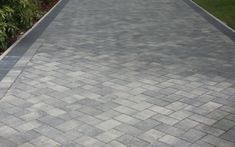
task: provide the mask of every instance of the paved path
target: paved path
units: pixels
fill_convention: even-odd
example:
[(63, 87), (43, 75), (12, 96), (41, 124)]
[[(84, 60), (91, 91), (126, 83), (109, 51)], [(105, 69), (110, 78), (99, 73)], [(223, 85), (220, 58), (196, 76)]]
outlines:
[[(235, 44), (201, 17), (181, 0), (71, 0), (36, 42), (31, 49), (36, 51), (32, 57), (27, 54), (23, 58), (31, 58), (22, 72), (0, 102), (0, 147), (16, 146), (25, 147), (35, 146), (40, 147), (52, 147), (56, 146), (71, 147), (87, 146), (94, 147), (100, 146), (115, 147), (159, 147), (178, 146), (209, 147), (214, 146), (229, 147), (235, 144)], [(13, 79), (6, 77), (3, 81), (10, 81)]]

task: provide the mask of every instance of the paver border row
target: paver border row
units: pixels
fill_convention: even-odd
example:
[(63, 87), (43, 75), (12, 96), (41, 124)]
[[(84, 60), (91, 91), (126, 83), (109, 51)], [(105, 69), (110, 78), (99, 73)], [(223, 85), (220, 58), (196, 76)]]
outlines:
[(191, 0), (182, 0), (187, 4), (194, 10), (198, 13), (205, 19), (220, 31), (227, 36), (234, 42), (235, 42), (235, 31), (220, 20), (211, 14), (206, 10)]

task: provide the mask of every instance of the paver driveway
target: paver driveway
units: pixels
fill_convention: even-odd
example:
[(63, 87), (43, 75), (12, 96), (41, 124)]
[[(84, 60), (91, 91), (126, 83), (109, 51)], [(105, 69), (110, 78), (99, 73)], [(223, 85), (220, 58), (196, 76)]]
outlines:
[(175, 146), (183, 147), (185, 146), (202, 147), (219, 146), (223, 147), (234, 146), (235, 139), (235, 44), (195, 12), (181, 0), (70, 0), (64, 9), (36, 42), (30, 50), (37, 50), (14, 83), (0, 102), (0, 147), (12, 146), (29, 147), (33, 146), (44, 147), (64, 146), (68, 147), (79, 146), (102, 146), (121, 147), (125, 146), (138, 147), (146, 146), (150, 147)]

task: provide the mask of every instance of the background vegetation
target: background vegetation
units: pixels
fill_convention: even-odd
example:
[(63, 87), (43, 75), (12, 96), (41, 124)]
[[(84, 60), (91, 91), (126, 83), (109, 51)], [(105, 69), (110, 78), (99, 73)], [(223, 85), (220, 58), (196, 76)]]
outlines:
[(224, 22), (229, 26), (234, 29), (235, 29), (235, 0), (194, 0), (195, 2), (204, 8), (209, 12)]
[(42, 6), (47, 4), (52, 0), (0, 0), (0, 51), (6, 49), (11, 43), (15, 41), (17, 36), (22, 32), (26, 30), (31, 27), (33, 23), (37, 20), (44, 14), (44, 9), (43, 11)]

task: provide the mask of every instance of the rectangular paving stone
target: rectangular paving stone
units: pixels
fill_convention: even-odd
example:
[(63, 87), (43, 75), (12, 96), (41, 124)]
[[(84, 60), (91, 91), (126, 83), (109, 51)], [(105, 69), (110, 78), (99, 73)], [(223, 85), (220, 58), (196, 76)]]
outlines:
[(186, 133), (181, 136), (181, 138), (189, 142), (193, 142), (192, 143), (196, 141), (205, 136), (206, 136), (206, 133), (193, 129), (191, 129), (186, 132)]
[(97, 139), (86, 136), (82, 136), (82, 137), (75, 140), (77, 143), (83, 146), (91, 146), (89, 147), (96, 146), (102, 146), (105, 144), (103, 143), (98, 140)]
[(97, 107), (99, 109), (103, 111), (106, 111), (111, 110), (119, 106), (119, 104), (112, 102), (109, 102), (102, 104)]
[(20, 147), (34, 147), (34, 145), (30, 143), (25, 143), (19, 146)]
[(78, 130), (74, 129), (73, 130), (67, 131), (68, 132), (61, 134), (67, 137), (65, 137), (67, 141), (68, 139), (69, 141), (74, 140), (78, 138), (79, 138), (85, 134), (83, 134), (78, 132)]
[(132, 116), (136, 118), (137, 118), (141, 120), (145, 120), (151, 117), (156, 114), (156, 113), (150, 110), (146, 110), (148, 109), (144, 110), (135, 114), (135, 115)]
[(108, 120), (113, 118), (114, 117), (121, 115), (122, 114), (118, 112), (113, 110), (108, 110), (110, 111), (106, 111), (98, 115), (96, 115), (96, 119), (97, 118), (101, 120)]
[(193, 128), (199, 124), (199, 122), (194, 121), (190, 119), (187, 119), (187, 118), (183, 120), (174, 125), (174, 126), (183, 130), (187, 130)]
[(182, 91), (178, 91), (177, 93), (176, 91), (176, 94), (187, 97), (188, 98), (196, 98), (198, 95), (195, 94)]
[(169, 145), (159, 141), (156, 141), (152, 143), (147, 146), (148, 147), (159, 147), (157, 146), (162, 147), (172, 147)]
[(170, 135), (166, 135), (164, 136), (158, 140), (161, 141), (167, 144), (172, 145), (176, 147), (186, 147), (190, 146), (190, 143), (183, 140)]
[(59, 146), (60, 144), (49, 138), (44, 136), (41, 136), (37, 138), (32, 140), (32, 141), (29, 142), (37, 146), (51, 147), (52, 146)]
[(154, 116), (153, 115), (153, 119), (157, 120), (158, 121), (169, 125), (173, 125), (177, 123), (178, 122), (180, 121), (171, 117), (165, 116), (167, 115), (158, 114)]
[(211, 125), (215, 123), (216, 121), (212, 119), (208, 118), (205, 117), (197, 114), (195, 114), (189, 117), (189, 118), (198, 122), (205, 123), (203, 124)]
[(79, 111), (86, 114), (94, 116), (95, 115), (101, 114), (103, 111), (100, 110), (93, 107), (82, 106), (82, 107), (77, 110), (78, 111)]
[(22, 132), (24, 132), (37, 128), (42, 125), (40, 122), (36, 121), (32, 121), (25, 123), (17, 127), (18, 130)]
[(131, 115), (137, 112), (138, 111), (131, 108), (124, 106), (119, 106), (114, 109), (114, 110), (119, 112), (122, 113), (129, 115)]
[(149, 102), (146, 100), (150, 99), (151, 99), (151, 98), (145, 95), (141, 94), (137, 95), (128, 97), (128, 100), (138, 103), (142, 102), (143, 101)]
[(190, 105), (185, 108), (184, 109), (188, 111), (192, 112), (196, 114), (203, 115), (209, 115), (207, 114), (211, 112), (208, 111), (200, 108), (201, 107), (195, 106)]
[(83, 125), (81, 122), (74, 120), (71, 120), (67, 121), (55, 127), (65, 132), (76, 128), (77, 127)]
[(113, 129), (110, 130), (101, 134), (95, 137), (97, 138), (97, 139), (103, 142), (107, 143), (117, 138), (122, 135), (123, 135), (123, 133)]
[(182, 129), (180, 129), (169, 125), (163, 124), (159, 124), (161, 125), (156, 126), (154, 129), (158, 130), (167, 134), (170, 134), (174, 136), (178, 137), (184, 134), (186, 132)]
[(208, 111), (213, 111), (218, 108), (222, 106), (223, 105), (213, 102), (209, 102), (205, 104), (199, 107), (203, 109), (204, 109)]
[(179, 120), (182, 120), (192, 115), (194, 113), (184, 110), (179, 110), (181, 111), (177, 111), (169, 115), (169, 116)]
[(128, 107), (136, 104), (136, 103), (128, 100), (122, 99), (115, 99), (113, 102), (117, 103), (121, 105), (126, 106)]
[(203, 141), (211, 144), (217, 146), (221, 146), (232, 147), (235, 145), (233, 143), (217, 137), (210, 135), (205, 136), (202, 140), (203, 140)]
[(154, 90), (148, 90), (142, 93), (143, 94), (150, 97), (155, 98), (160, 95), (163, 96), (167, 96), (163, 94), (161, 94), (158, 92), (160, 89), (156, 91)]
[[(162, 99), (150, 98), (146, 99), (145, 101), (159, 106), (163, 106), (162, 107), (170, 104), (171, 103)], [(169, 109), (169, 108), (168, 107), (168, 109)]]
[(141, 130), (145, 131), (150, 130), (150, 129), (155, 127), (156, 126), (160, 124), (161, 123), (153, 119), (148, 119), (141, 121), (133, 126)]
[(87, 115), (83, 116), (80, 117), (79, 115), (76, 119), (88, 124), (92, 125), (96, 125), (102, 122), (101, 120), (94, 117), (92, 116)]
[(114, 128), (114, 129), (124, 133), (135, 137), (138, 136), (143, 133), (143, 130), (141, 130), (131, 125), (126, 124), (122, 124), (118, 126)]
[(105, 146), (110, 147), (127, 147), (127, 146), (117, 141), (113, 141), (109, 143)]
[(147, 102), (139, 102), (138, 104), (130, 105), (128, 106), (139, 111), (141, 111), (152, 106), (154, 104), (151, 104)]
[(26, 122), (12, 115), (9, 116), (5, 118), (2, 118), (1, 122), (8, 125), (9, 126), (14, 128), (19, 126), (20, 125), (24, 124)]
[(21, 118), (27, 121), (28, 121), (32, 120), (37, 119), (45, 115), (45, 114), (38, 112), (34, 112), (21, 116)]
[(34, 132), (35, 130), (38, 134), (46, 136), (51, 138), (52, 139), (56, 139), (53, 137), (55, 137), (64, 133), (60, 130), (50, 126), (46, 125), (43, 125), (39, 127), (34, 129)]
[(121, 124), (121, 123), (115, 120), (111, 119), (109, 120), (108, 120), (97, 125), (96, 126), (96, 127), (101, 129), (105, 131), (109, 130)]
[(171, 103), (178, 101), (185, 97), (186, 99), (187, 97), (180, 95), (179, 95), (175, 93), (176, 94), (169, 95), (165, 97), (162, 98), (162, 99)]
[(139, 138), (148, 142), (152, 143), (156, 141), (158, 139), (165, 135), (165, 133), (159, 131), (154, 129), (152, 129), (148, 131), (143, 134), (142, 134), (137, 138)]
[(158, 113), (160, 113), (166, 115), (167, 115), (173, 112), (173, 111), (170, 110), (163, 107), (154, 105), (155, 106), (150, 107), (149, 109)]
[(129, 135), (124, 135), (120, 137), (117, 139), (117, 140), (123, 144), (130, 147), (143, 147), (148, 145), (150, 143), (148, 143), (137, 138), (133, 137)]
[(201, 146), (206, 147), (214, 147), (214, 145), (204, 142), (199, 140), (200, 141), (195, 142), (197, 143), (192, 144), (192, 147), (203, 147)]
[(82, 105), (93, 106), (97, 106), (102, 104), (102, 103), (96, 100), (91, 99), (87, 98), (83, 99), (76, 102)]
[(46, 111), (49, 115), (56, 116), (62, 115), (66, 113), (65, 111), (57, 108), (52, 108), (54, 109), (51, 109), (47, 111)]
[(85, 125), (79, 126), (79, 127), (74, 130), (76, 130), (84, 135), (91, 137), (94, 137), (104, 132), (103, 131), (103, 130), (100, 129), (93, 126), (84, 124)]
[(219, 136), (225, 132), (226, 131), (224, 131), (220, 129), (212, 127), (214, 126), (209, 126), (202, 124), (200, 124), (196, 126), (196, 129), (201, 131), (215, 136)]
[(29, 130), (31, 131), (27, 131), (20, 134), (19, 135), (28, 141), (32, 140), (40, 136), (41, 134), (34, 130)]
[(37, 120), (41, 120), (40, 121), (49, 125), (53, 125), (56, 126), (63, 123), (65, 120), (64, 120), (60, 118), (48, 115), (45, 116), (40, 118)]
[(133, 89), (128, 93), (135, 95), (137, 95), (143, 93), (145, 90), (146, 92), (146, 89), (138, 87), (139, 88), (135, 88)]
[(227, 112), (222, 111), (218, 110), (214, 110), (216, 111), (213, 111), (207, 115), (208, 117), (216, 120), (219, 120), (229, 115), (229, 113)]
[(187, 106), (188, 106), (188, 105), (179, 101), (177, 101), (175, 102), (170, 104), (165, 107), (168, 108), (168, 109), (176, 111), (181, 109)]
[(140, 122), (140, 120), (129, 116), (124, 114), (122, 114), (114, 118), (115, 119), (119, 121), (120, 122), (121, 122), (134, 125), (135, 124), (139, 122)]

